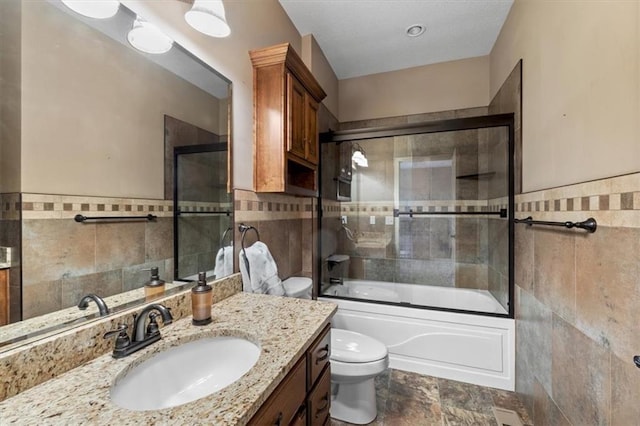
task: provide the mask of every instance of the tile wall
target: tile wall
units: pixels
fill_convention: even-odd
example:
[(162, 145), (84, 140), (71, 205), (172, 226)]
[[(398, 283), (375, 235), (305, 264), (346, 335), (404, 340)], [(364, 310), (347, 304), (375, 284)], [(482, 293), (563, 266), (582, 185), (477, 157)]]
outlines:
[[(506, 232), (505, 221), (462, 217), (456, 219), (438, 218), (400, 219), (400, 224), (408, 235), (429, 235), (429, 238), (397, 238), (395, 227), (386, 225), (385, 218), (393, 215), (394, 201), (379, 202), (366, 199), (348, 202), (335, 202), (335, 184), (330, 176), (323, 175), (323, 183), (330, 188), (323, 192), (323, 258), (333, 253), (347, 254), (351, 256), (347, 271), (324, 268), (324, 276), (344, 276), (401, 282), (481, 289), (489, 289), (506, 308), (508, 299), (507, 242), (500, 236)], [(378, 184), (359, 190), (359, 196), (383, 199), (386, 191), (388, 200), (393, 200), (393, 191), (384, 185), (394, 180), (392, 167), (385, 165), (384, 170), (375, 170), (375, 158), (385, 159), (404, 155), (401, 151), (406, 150), (408, 155), (435, 155), (452, 149), (453, 143), (445, 134), (426, 135), (436, 143), (426, 145), (418, 138), (411, 136), (374, 141), (365, 147), (370, 163), (366, 173), (375, 175), (367, 179)], [(428, 211), (496, 211), (507, 206), (506, 197), (494, 198), (501, 193), (506, 194), (506, 188), (495, 184), (493, 178), (484, 180), (456, 180), (457, 201), (411, 201), (407, 203), (416, 212)], [(495, 152), (501, 149), (505, 151), (499, 158), (506, 163), (506, 147), (502, 144), (490, 143), (491, 136), (488, 131), (462, 131), (462, 142), (457, 142), (457, 167), (460, 174), (482, 173), (491, 168), (505, 170), (507, 166), (496, 167)], [(352, 129), (475, 116), (487, 114), (487, 107), (371, 120), (339, 124), (341, 129)], [(358, 234), (358, 243), (350, 242), (340, 224), (340, 214), (347, 217), (347, 227)], [(339, 158), (340, 147), (323, 144), (323, 158)], [(398, 252), (400, 246), (408, 241), (413, 256), (406, 259)], [(456, 244), (452, 246), (448, 238), (455, 228)], [(375, 217), (375, 225), (370, 223), (371, 217)], [(423, 146), (431, 146), (426, 153)]]
[(531, 216), (537, 220), (562, 221), (581, 221), (593, 216), (598, 222), (597, 232), (590, 234), (584, 231), (516, 224), (515, 276), (516, 290), (516, 389), (522, 396), (533, 416), (534, 424), (625, 425), (637, 424), (640, 414), (640, 369), (633, 364), (633, 355), (640, 355), (640, 308), (640, 173), (518, 195), (516, 199), (517, 218)]
[[(161, 278), (169, 278), (173, 269), (173, 206), (171, 200), (128, 199), (22, 193), (22, 272), (23, 320), (75, 305), (84, 294), (95, 293), (101, 296), (108, 296), (143, 286), (149, 278), (149, 272), (141, 270), (158, 266)], [(87, 216), (144, 216), (151, 214), (158, 216), (155, 221), (105, 222), (92, 222), (78, 223), (73, 219), (76, 214)]]
[[(258, 193), (236, 189), (234, 193), (236, 227), (234, 229), (236, 269), (240, 269), (237, 261), (242, 242), (242, 236), (238, 231), (237, 226), (241, 223), (255, 227), (258, 231), (261, 241), (267, 245), (277, 265), (280, 278), (285, 279), (292, 276), (302, 276), (314, 278), (316, 245), (316, 224), (314, 211), (318, 208), (316, 198), (297, 197), (280, 194)], [(247, 231), (243, 245), (249, 246), (257, 240), (256, 235), (253, 231)]]

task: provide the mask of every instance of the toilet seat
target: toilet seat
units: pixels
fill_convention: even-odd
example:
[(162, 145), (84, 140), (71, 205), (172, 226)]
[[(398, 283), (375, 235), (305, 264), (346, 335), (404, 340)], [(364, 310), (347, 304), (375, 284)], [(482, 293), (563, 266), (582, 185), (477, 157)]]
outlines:
[(331, 359), (332, 363), (335, 361), (347, 364), (364, 364), (386, 359), (388, 354), (387, 347), (380, 342), (368, 336), (359, 333), (346, 330), (333, 328), (331, 332)]

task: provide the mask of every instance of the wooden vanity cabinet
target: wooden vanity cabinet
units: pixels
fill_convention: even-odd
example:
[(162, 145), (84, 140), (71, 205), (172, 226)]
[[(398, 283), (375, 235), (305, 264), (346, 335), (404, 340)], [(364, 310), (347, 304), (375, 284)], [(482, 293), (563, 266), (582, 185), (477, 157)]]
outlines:
[(248, 425), (268, 425), (323, 426), (330, 423), (331, 384), (330, 379), (330, 325), (328, 325), (300, 359), (250, 421)]
[(251, 51), (250, 55), (254, 71), (254, 185), (256, 192), (276, 192), (296, 195), (317, 196), (317, 169), (319, 157), (318, 114), (319, 104), (326, 95), (316, 80), (293, 49), (288, 43)]
[(305, 403), (306, 387), (306, 366), (304, 360), (300, 360), (251, 420), (248, 425), (264, 426), (265, 425), (283, 425), (300, 424), (298, 418), (301, 417), (300, 412), (304, 412), (305, 422), (301, 423), (305, 425), (306, 419)]
[(9, 324), (10, 315), (9, 314), (9, 309), (10, 303), (9, 296), (10, 292), (9, 281), (9, 269), (0, 269), (0, 326)]

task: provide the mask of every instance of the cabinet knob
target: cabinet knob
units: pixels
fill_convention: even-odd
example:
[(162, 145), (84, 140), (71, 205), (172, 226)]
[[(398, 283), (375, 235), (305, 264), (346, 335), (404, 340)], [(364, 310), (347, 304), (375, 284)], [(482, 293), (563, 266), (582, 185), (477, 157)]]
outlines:
[(278, 416), (274, 424), (274, 426), (280, 426), (282, 425), (283, 413), (281, 412), (279, 412)]

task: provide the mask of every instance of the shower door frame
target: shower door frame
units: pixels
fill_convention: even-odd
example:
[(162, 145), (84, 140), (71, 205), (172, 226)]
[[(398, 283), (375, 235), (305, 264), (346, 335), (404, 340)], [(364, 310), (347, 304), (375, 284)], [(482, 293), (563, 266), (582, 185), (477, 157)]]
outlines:
[[(442, 120), (438, 120), (400, 125), (367, 128), (339, 131), (331, 131), (320, 134), (320, 143), (336, 143), (420, 134), (438, 133), (501, 127), (506, 127), (508, 132), (508, 217), (508, 303), (507, 314), (483, 312), (479, 311), (434, 307), (410, 304), (410, 308), (442, 311), (513, 319), (515, 314), (514, 251), (515, 175), (515, 134), (514, 113), (508, 113)], [(342, 299), (370, 303), (409, 307), (407, 304), (373, 300), (366, 300), (342, 296), (321, 295), (323, 264), (325, 260), (318, 256), (317, 263), (318, 279), (315, 285), (315, 294), (322, 297)], [(319, 237), (317, 241), (317, 252), (322, 254), (322, 218), (323, 214), (322, 197), (323, 192), (322, 183), (322, 177), (318, 181), (319, 188), (317, 205), (318, 209), (317, 229)], [(323, 159), (320, 154), (319, 165), (319, 170), (322, 170)]]

